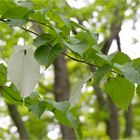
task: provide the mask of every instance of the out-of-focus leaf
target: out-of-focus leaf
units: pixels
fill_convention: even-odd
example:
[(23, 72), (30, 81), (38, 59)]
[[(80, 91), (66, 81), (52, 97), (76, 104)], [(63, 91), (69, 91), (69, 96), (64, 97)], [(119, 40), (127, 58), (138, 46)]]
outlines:
[(28, 9), (25, 8), (20, 6), (18, 6), (8, 9), (7, 10), (2, 16), (2, 18), (6, 18), (17, 19), (23, 19), (25, 15), (29, 12)]
[(7, 70), (5, 66), (1, 63), (0, 66), (0, 86), (2, 86), (6, 83), (7, 79)]
[(8, 22), (9, 25), (14, 26), (22, 27), (27, 21), (26, 19), (10, 19)]
[(72, 87), (71, 92), (70, 101), (71, 107), (75, 106), (75, 103), (76, 105), (79, 101), (81, 97), (81, 88), (83, 87), (83, 83), (84, 85), (89, 79), (90, 81), (90, 79), (93, 75), (94, 74), (90, 74), (85, 76), (80, 80)]
[(32, 1), (19, 1), (16, 3), (20, 6), (27, 8), (28, 10), (32, 10), (33, 6), (34, 5)]
[(0, 0), (0, 15), (3, 15), (9, 8), (16, 7), (15, 3), (13, 1), (9, 0)]

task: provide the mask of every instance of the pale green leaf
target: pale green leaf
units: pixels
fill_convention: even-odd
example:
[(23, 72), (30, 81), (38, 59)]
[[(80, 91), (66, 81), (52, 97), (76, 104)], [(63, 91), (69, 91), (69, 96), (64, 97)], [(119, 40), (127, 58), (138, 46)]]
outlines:
[(140, 84), (140, 73), (133, 67), (131, 63), (127, 63), (123, 65), (115, 64), (113, 65), (116, 67), (120, 70), (125, 77), (127, 79), (131, 82), (135, 83)]
[(95, 71), (95, 72), (93, 76), (93, 80), (94, 84), (99, 84), (100, 81), (105, 75), (106, 74), (111, 70), (111, 66), (107, 64), (104, 65)]
[(83, 83), (84, 85), (89, 79), (90, 81), (90, 79), (93, 75), (94, 74), (89, 74), (87, 75), (86, 75), (80, 80), (76, 83), (74, 85), (71, 90), (70, 102), (71, 106), (71, 107), (75, 106), (75, 103), (76, 105), (79, 101), (81, 97), (81, 88), (83, 87)]
[(110, 78), (105, 85), (104, 89), (107, 94), (112, 98), (113, 102), (117, 104), (118, 106), (122, 108), (127, 109), (127, 108), (131, 101), (133, 97), (135, 91), (135, 87), (133, 83), (129, 82), (128, 80), (123, 77), (119, 76), (115, 77), (117, 78)]

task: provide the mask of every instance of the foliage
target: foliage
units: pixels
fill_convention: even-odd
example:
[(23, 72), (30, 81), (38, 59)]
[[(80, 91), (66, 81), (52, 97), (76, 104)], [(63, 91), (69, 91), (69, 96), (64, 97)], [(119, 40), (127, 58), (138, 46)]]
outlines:
[[(66, 2), (62, 2), (62, 5), (55, 2), (51, 2), (47, 1), (43, 3), (43, 2), (36, 0), (28, 2), (29, 1), (23, 2), (25, 1), (16, 2), (8, 0), (0, 1), (0, 21), (4, 28), (8, 27), (10, 35), (15, 28), (18, 27), (16, 38), (13, 42), (5, 45), (3, 52), (0, 56), (2, 60), (6, 62), (4, 58), (8, 58), (11, 53), (11, 48), (15, 45), (19, 37), (30, 39), (29, 44), (32, 44), (35, 50), (34, 55), (39, 64), (48, 68), (55, 60), (59, 55), (64, 55), (69, 58), (73, 60), (87, 65), (96, 68), (90, 76), (89, 75), (81, 81), (75, 84), (74, 88), (72, 88), (71, 94), (70, 101), (56, 102), (52, 100), (45, 97), (45, 96), (41, 98), (42, 93), (33, 92), (32, 94), (25, 99), (24, 104), (36, 117), (40, 118), (46, 109), (53, 112), (56, 119), (61, 123), (68, 126), (74, 129), (79, 139), (82, 139), (81, 127), (77, 116), (73, 111), (76, 103), (80, 100), (81, 95), (80, 91), (84, 83), (85, 83), (91, 79), (94, 85), (99, 85), (105, 77), (105, 81), (103, 83), (104, 87), (104, 91), (111, 97), (114, 103), (123, 109), (127, 109), (133, 98), (135, 90), (135, 85), (137, 85), (136, 91), (139, 97), (140, 93), (140, 71), (139, 67), (140, 65), (140, 61), (132, 60), (129, 57), (129, 56), (121, 52), (116, 52), (110, 55), (106, 55), (102, 53), (102, 45), (103, 44), (99, 43), (98, 36), (95, 31), (99, 33), (99, 34), (103, 32), (108, 37), (110, 33), (108, 32), (109, 28), (105, 22), (99, 30), (98, 28), (95, 30), (89, 29), (89, 30), (84, 27), (71, 19), (70, 17), (80, 17), (79, 21), (89, 19), (93, 11), (90, 9), (96, 9), (99, 13), (99, 8), (95, 7), (97, 5), (103, 5), (102, 1), (97, 1), (93, 4), (89, 5), (85, 10), (80, 9), (80, 10), (75, 9), (73, 10), (68, 6)], [(0, 90), (2, 91), (2, 95), (7, 102), (13, 103), (20, 106), (23, 102), (20, 96), (22, 93), (19, 87), (19, 82), (18, 84), (14, 83), (16, 87), (12, 84), (8, 87), (5, 82), (8, 82), (7, 77), (6, 67), (1, 62), (0, 67)], [(113, 13), (119, 7), (115, 6), (120, 2), (124, 2), (124, 0), (120, 0), (119, 2), (115, 1), (109, 2), (106, 6), (106, 13), (102, 10), (98, 19), (97, 23), (104, 17), (106, 16), (107, 20), (112, 23), (116, 22), (113, 16), (108, 16), (108, 12)], [(118, 23), (122, 21), (122, 18), (127, 5), (120, 5), (120, 19)], [(44, 32), (40, 34), (34, 31), (34, 23), (40, 26)], [(17, 55), (14, 60), (18, 59), (17, 64), (12, 64), (16, 70), (18, 70), (17, 65), (21, 64), (20, 63)], [(5, 54), (8, 49), (10, 50), (7, 55)], [(8, 39), (2, 38), (8, 43)], [(67, 8), (68, 13), (64, 13), (64, 12)], [(26, 37), (21, 33), (27, 34), (27, 37)], [(28, 73), (26, 71), (23, 76)], [(108, 11), (109, 8), (113, 11)], [(35, 76), (33, 75), (30, 79), (31, 79)], [(65, 49), (68, 52), (64, 52)], [(5, 35), (8, 34), (6, 31)], [(28, 61), (30, 60), (28, 57)], [(19, 81), (22, 79), (18, 79)]]

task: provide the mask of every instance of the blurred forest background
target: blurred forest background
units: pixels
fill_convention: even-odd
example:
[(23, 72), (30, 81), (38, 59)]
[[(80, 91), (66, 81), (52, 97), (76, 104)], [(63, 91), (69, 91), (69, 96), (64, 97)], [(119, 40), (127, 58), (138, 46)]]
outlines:
[[(86, 27), (93, 30), (99, 34), (99, 41), (103, 47), (103, 53), (107, 55), (111, 51), (135, 50), (135, 48), (131, 48), (140, 41), (140, 4), (139, 0), (66, 0), (31, 0), (33, 1), (26, 0), (29, 6), (33, 4), (35, 10), (45, 9), (53, 6), (55, 9), (59, 9), (67, 17)], [(107, 140), (111, 139), (130, 140), (136, 140), (140, 139), (140, 100), (136, 95), (126, 111), (118, 108), (106, 94), (101, 91), (102, 83), (98, 86), (93, 86), (92, 81), (84, 85), (81, 91), (82, 95), (80, 101), (73, 110), (75, 111), (80, 121), (83, 134), (83, 140)], [(37, 140), (58, 140), (65, 139), (63, 140), (75, 139), (74, 131), (70, 128), (59, 124), (52, 112), (46, 110), (43, 114), (40, 119), (31, 114), (25, 106), (16, 105), (12, 105), (5, 102), (2, 96), (0, 96), (0, 139), (3, 140), (26, 139)], [(45, 72), (42, 69), (42, 78), (36, 90), (42, 95), (39, 96), (50, 98), (59, 101), (68, 100), (71, 89), (85, 74), (91, 70), (94, 70), (94, 67), (88, 67), (88, 66), (74, 61), (64, 57), (61, 54), (55, 61), (53, 65), (48, 68)], [(13, 48), (17, 43), (23, 45), (23, 34), (25, 34), (26, 43), (31, 45), (33, 36), (20, 29), (15, 27), (11, 28), (6, 23), (0, 22), (0, 61), (6, 64), (13, 50)], [(37, 32), (41, 32), (40, 28), (36, 27), (35, 29)], [(126, 37), (132, 34), (134, 34), (131, 39)], [(72, 33), (76, 34), (75, 29)], [(136, 57), (133, 54), (132, 57)]]

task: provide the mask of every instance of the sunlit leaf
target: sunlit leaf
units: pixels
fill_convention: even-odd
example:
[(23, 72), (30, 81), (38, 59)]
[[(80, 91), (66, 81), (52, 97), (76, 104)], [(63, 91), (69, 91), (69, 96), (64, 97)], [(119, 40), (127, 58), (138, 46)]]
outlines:
[(117, 78), (110, 78), (106, 84), (105, 83), (105, 88), (104, 88), (106, 93), (111, 97), (114, 103), (115, 103), (122, 108), (127, 109), (127, 108), (131, 101), (133, 97), (135, 91), (135, 87), (133, 83), (129, 82), (128, 80), (123, 77), (119, 76), (115, 77)]
[(0, 86), (2, 86), (6, 83), (7, 79), (7, 71), (6, 67), (2, 64), (0, 64)]
[(140, 72), (139, 72), (133, 67), (131, 63), (127, 63), (123, 65), (115, 64), (113, 65), (116, 67), (120, 70), (125, 77), (127, 79), (131, 82), (135, 83), (140, 84)]

